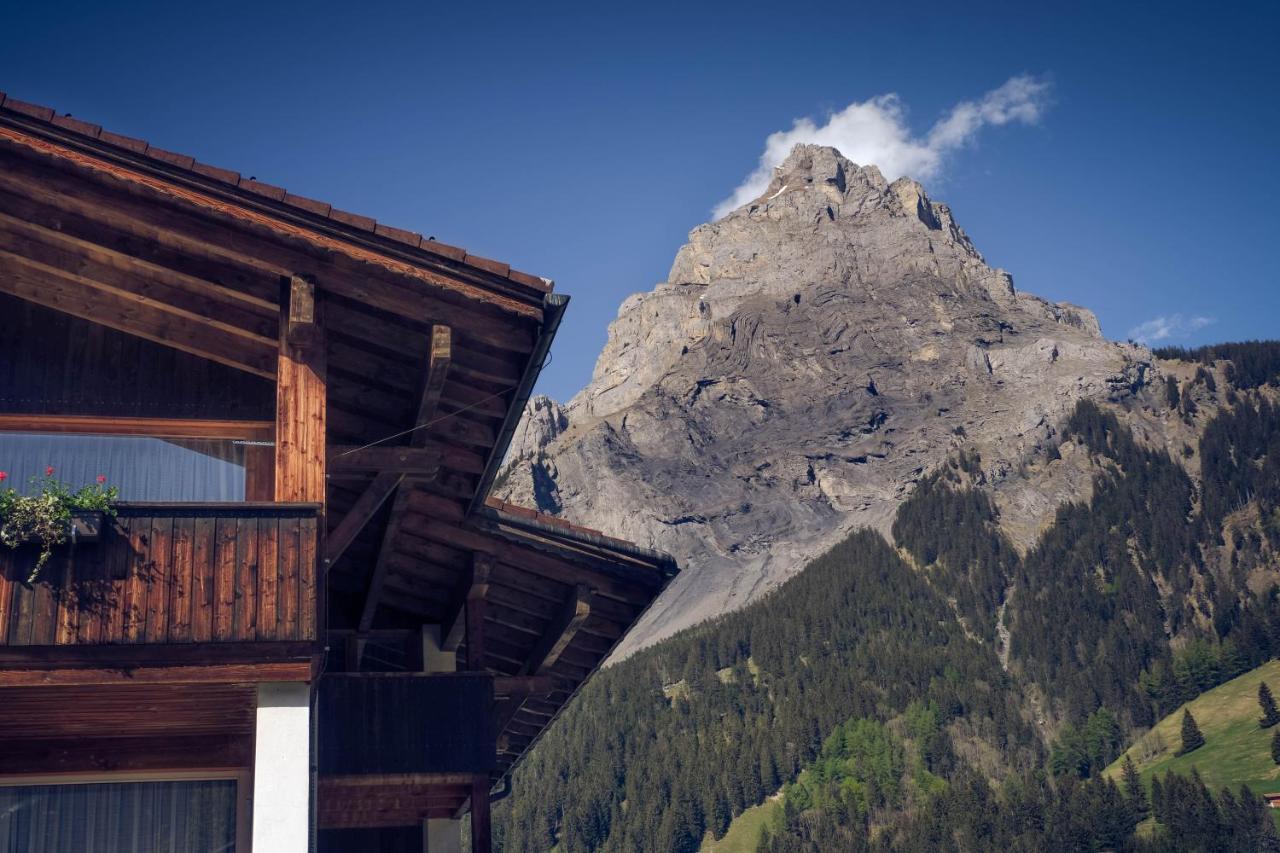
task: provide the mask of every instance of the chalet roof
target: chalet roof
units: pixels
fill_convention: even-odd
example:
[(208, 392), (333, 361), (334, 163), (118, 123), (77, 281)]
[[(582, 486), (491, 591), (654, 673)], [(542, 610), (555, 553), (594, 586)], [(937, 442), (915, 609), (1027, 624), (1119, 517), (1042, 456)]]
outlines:
[(608, 536), (599, 531), (573, 523), (560, 517), (489, 497), (476, 514), (481, 523), (504, 537), (539, 548), (586, 559), (596, 558), (612, 560), (623, 566), (632, 565), (646, 572), (657, 572), (667, 578), (679, 573), (675, 559), (667, 553), (644, 548), (627, 541)]
[[(43, 346), (84, 339), (87, 323), (103, 334), (76, 376), (83, 383), (108, 352), (137, 361), (158, 346), (218, 367), (217, 402), (224, 418), (228, 399), (238, 400), (262, 431), (235, 438), (274, 436), (273, 409), (283, 284), (308, 275), (322, 294), (327, 350), (324, 568), (329, 631), (366, 639), (379, 632), (412, 633), (424, 625), (441, 625), (450, 649), (470, 653), (464, 634), (467, 601), (484, 599), (476, 667), (498, 678), (538, 678), (545, 689), (507, 704), (501, 716), (497, 773), (507, 773), (665, 588), (678, 569), (672, 558), (555, 517), (486, 497), (568, 302), (546, 279), (288, 191), (0, 94), (0, 327), (50, 313), (67, 322), (46, 322)], [(116, 411), (58, 413), (140, 415)]]
[(366, 235), (373, 235), (510, 281), (543, 293), (550, 292), (554, 285), (552, 280), (511, 268), (507, 263), (475, 255), (462, 248), (443, 243), (415, 232), (380, 223), (372, 218), (336, 208), (326, 202), (291, 193), (286, 189), (247, 177), (236, 171), (205, 164), (188, 155), (169, 151), (152, 145), (148, 141), (117, 134), (67, 114), (59, 115), (54, 108), (15, 99), (0, 91), (0, 113), (8, 112), (35, 119), (67, 133), (130, 153), (140, 155), (218, 182), (228, 187), (293, 208), (300, 212)]

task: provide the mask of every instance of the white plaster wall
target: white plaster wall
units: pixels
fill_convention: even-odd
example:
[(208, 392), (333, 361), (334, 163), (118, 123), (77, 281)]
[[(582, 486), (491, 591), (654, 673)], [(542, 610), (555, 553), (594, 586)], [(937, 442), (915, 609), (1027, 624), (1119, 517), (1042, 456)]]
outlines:
[(310, 685), (303, 683), (265, 683), (258, 686), (253, 793), (252, 849), (257, 853), (308, 853), (310, 808), (309, 762), (310, 744)]

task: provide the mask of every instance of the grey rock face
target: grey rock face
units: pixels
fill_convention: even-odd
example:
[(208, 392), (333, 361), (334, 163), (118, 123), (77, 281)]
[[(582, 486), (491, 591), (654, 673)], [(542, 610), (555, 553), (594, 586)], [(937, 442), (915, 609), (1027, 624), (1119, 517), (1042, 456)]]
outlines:
[[(685, 570), (629, 639), (628, 651), (750, 601), (784, 579), (855, 526), (888, 530), (897, 507), (918, 481), (961, 446), (981, 453), (985, 478), (997, 484), (1045, 444), (1080, 398), (1117, 399), (1148, 383), (1152, 367), (1147, 349), (1106, 341), (1090, 311), (1017, 292), (1009, 273), (989, 267), (944, 204), (933, 201), (909, 178), (888, 183), (874, 166), (858, 167), (831, 148), (797, 145), (762, 198), (692, 232), (664, 284), (624, 301), (588, 386), (563, 408), (544, 398), (535, 399), (510, 454), (498, 493), (677, 556)], [(1060, 493), (1041, 500), (1006, 500), (1011, 529), (1034, 531), (1059, 503), (1088, 487), (1088, 476), (1062, 477)]]

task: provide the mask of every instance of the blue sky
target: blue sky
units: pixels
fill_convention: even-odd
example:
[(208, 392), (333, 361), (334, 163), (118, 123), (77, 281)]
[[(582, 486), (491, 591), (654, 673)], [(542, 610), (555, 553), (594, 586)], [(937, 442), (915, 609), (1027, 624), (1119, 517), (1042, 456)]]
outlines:
[(908, 131), (921, 138), (959, 102), (980, 98), (1019, 74), (1049, 84), (1037, 122), (986, 127), (946, 153), (926, 187), (951, 209), (992, 264), (1009, 269), (1021, 289), (1095, 309), (1109, 337), (1123, 338), (1142, 325), (1165, 344), (1280, 336), (1280, 277), (1276, 273), (1280, 131), (1280, 15), (1271, 4), (1059, 4), (1039, 12), (1031, 4), (917, 3), (899, 11), (886, 4), (612, 4), (362, 3), (77, 4), (46, 0), (8, 7), (0, 50), (0, 90), (424, 234), (553, 278), (574, 299), (539, 389), (565, 400), (585, 383), (621, 300), (662, 280), (683, 238), (757, 166), (767, 136), (807, 117), (820, 127), (832, 113), (887, 93), (898, 94)]

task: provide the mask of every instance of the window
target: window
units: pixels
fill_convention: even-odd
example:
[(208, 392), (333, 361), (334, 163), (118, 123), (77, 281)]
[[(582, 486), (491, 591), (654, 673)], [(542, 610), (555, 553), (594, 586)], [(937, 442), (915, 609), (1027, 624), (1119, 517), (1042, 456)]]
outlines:
[(66, 777), (0, 780), (0, 853), (233, 853), (248, 850), (247, 774), (231, 772), (220, 775), (199, 773), (142, 776)]
[[(247, 469), (262, 464), (264, 443), (230, 439), (200, 439), (135, 436), (0, 432), (0, 469), (9, 475), (4, 485), (28, 492), (32, 478), (41, 478), (48, 467), (53, 467), (57, 478), (74, 488), (93, 483), (98, 476), (105, 476), (108, 484), (118, 487), (122, 501), (244, 501), (246, 497)], [(270, 464), (270, 446), (266, 446), (265, 461)]]

